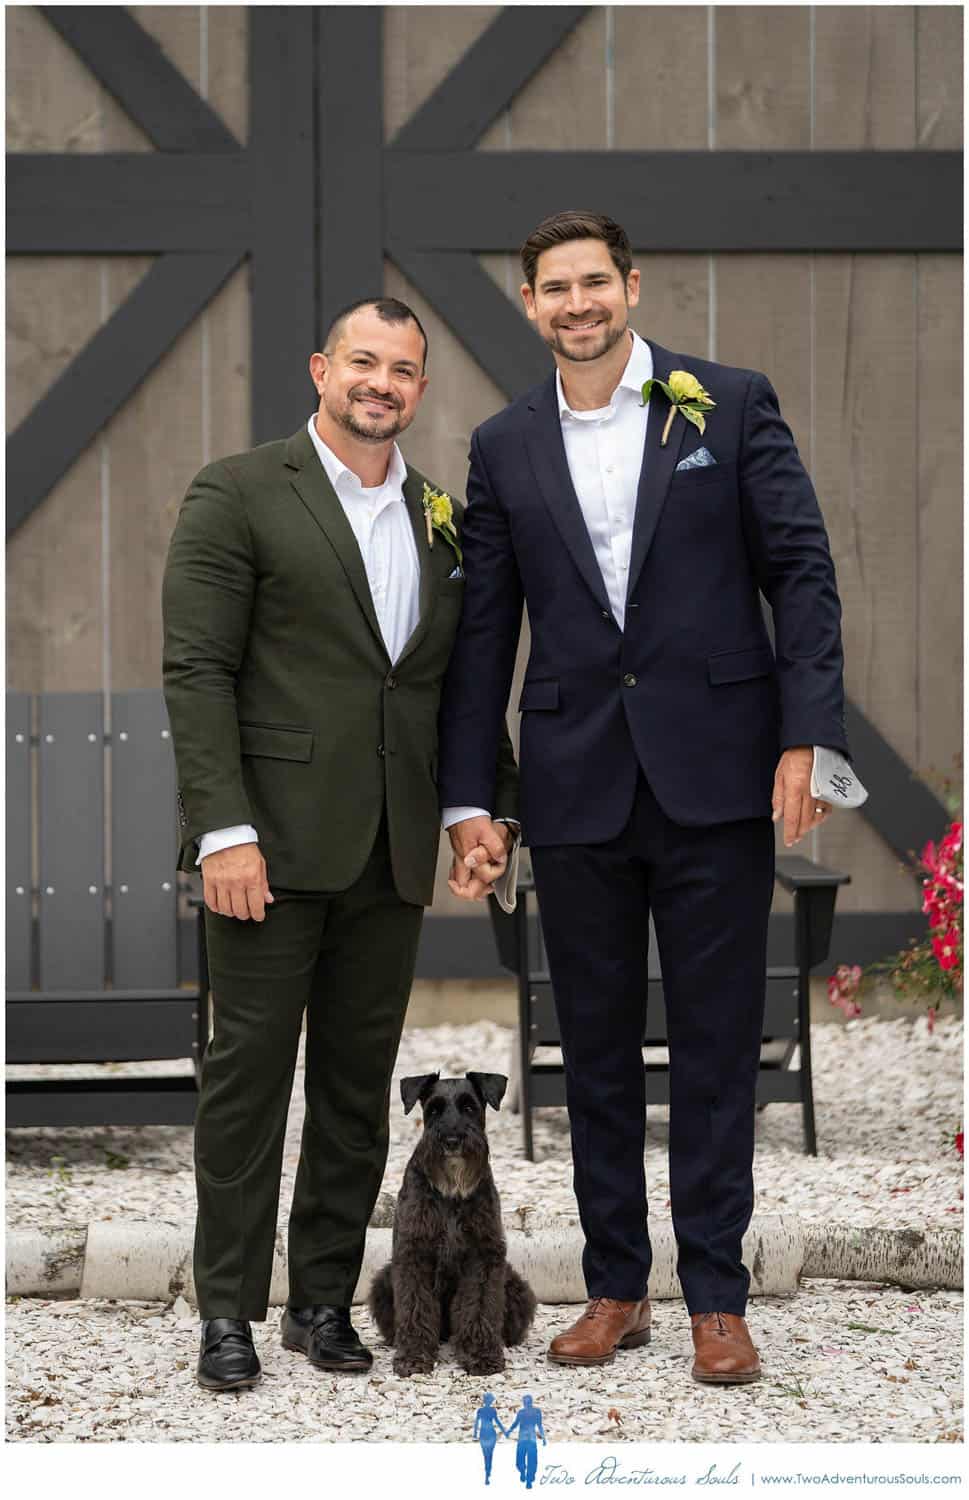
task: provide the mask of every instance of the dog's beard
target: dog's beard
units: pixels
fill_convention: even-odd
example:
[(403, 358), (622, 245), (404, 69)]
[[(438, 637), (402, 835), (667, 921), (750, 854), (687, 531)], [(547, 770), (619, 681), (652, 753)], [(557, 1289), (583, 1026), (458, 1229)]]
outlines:
[(433, 1145), (425, 1137), (422, 1164), (426, 1175), (437, 1191), (447, 1197), (468, 1197), (477, 1189), (488, 1162), (487, 1142), (467, 1142), (464, 1150), (459, 1153), (448, 1153)]

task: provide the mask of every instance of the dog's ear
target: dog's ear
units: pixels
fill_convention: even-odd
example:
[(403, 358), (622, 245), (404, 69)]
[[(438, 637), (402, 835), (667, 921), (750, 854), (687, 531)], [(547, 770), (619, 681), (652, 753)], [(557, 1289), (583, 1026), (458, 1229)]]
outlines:
[(402, 1078), (400, 1086), (405, 1115), (409, 1113), (416, 1103), (424, 1098), (437, 1082), (440, 1074), (436, 1072), (431, 1074)]
[(467, 1072), (466, 1076), (483, 1102), (498, 1110), (507, 1085), (507, 1077), (503, 1075), (475, 1072)]

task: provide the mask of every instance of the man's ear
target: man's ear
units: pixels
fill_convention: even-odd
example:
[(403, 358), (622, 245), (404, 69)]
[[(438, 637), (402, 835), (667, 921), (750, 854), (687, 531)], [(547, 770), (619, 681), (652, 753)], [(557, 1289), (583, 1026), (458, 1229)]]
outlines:
[(320, 383), (328, 367), (328, 359), (326, 355), (317, 351), (312, 354), (309, 361), (309, 373), (319, 393)]
[(430, 1074), (403, 1078), (400, 1083), (400, 1088), (405, 1114), (408, 1114), (418, 1101), (422, 1101), (438, 1081), (439, 1073)]
[(532, 321), (536, 319), (534, 292), (529, 283), (525, 282), (520, 287), (520, 293), (528, 319)]
[(498, 1110), (507, 1085), (507, 1077), (503, 1075), (475, 1072), (467, 1072), (466, 1076), (481, 1099), (485, 1103)]

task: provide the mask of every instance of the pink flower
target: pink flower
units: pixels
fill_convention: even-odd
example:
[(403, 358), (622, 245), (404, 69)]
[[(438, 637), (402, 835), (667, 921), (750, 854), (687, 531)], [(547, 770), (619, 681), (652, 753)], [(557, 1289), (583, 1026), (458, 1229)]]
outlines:
[(961, 957), (959, 949), (958, 933), (951, 929), (942, 937), (933, 936), (932, 941), (932, 946), (941, 968), (945, 970), (952, 970), (958, 967)]

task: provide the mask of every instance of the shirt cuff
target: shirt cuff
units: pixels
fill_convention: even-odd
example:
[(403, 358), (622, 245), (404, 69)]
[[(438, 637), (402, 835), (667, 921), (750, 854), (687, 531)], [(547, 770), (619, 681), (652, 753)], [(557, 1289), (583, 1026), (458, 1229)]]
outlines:
[(446, 830), (456, 823), (474, 817), (491, 817), (490, 812), (484, 808), (469, 806), (459, 806), (442, 809), (442, 826)]
[(200, 865), (203, 859), (209, 855), (227, 848), (251, 842), (258, 842), (258, 834), (252, 825), (235, 825), (207, 833), (201, 836), (196, 865)]
[[(454, 824), (472, 817), (492, 817), (491, 813), (485, 809), (477, 807), (449, 807), (442, 810), (442, 826), (445, 831)], [(493, 816), (493, 821), (504, 823), (516, 830), (520, 829), (520, 820), (514, 818), (499, 816)]]

